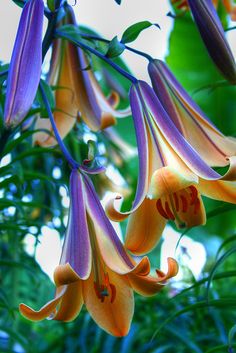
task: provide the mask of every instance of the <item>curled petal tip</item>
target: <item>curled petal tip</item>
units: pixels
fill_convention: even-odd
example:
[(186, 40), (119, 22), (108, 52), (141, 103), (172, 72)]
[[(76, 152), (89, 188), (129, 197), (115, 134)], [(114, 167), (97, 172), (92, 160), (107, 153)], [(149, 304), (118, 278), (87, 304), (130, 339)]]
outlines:
[(168, 268), (167, 273), (165, 273), (159, 270), (156, 270), (156, 272), (158, 276), (158, 282), (164, 282), (164, 283), (169, 279), (176, 276), (178, 274), (179, 268), (177, 261), (173, 258), (169, 257), (167, 258)]
[(128, 217), (129, 213), (123, 213), (118, 210), (118, 207), (116, 207), (116, 201), (118, 201), (120, 203), (123, 199), (124, 198), (120, 195), (118, 195), (111, 199), (106, 203), (105, 210), (107, 215), (109, 219), (113, 221), (118, 222), (122, 221)]

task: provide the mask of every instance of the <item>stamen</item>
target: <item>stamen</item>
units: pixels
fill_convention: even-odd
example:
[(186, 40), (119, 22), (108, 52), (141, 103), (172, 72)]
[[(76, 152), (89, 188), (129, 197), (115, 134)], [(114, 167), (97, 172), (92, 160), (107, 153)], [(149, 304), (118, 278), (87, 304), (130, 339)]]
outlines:
[(182, 212), (185, 213), (187, 212), (188, 206), (188, 202), (185, 196), (184, 195), (180, 195), (180, 198), (182, 202)]
[(174, 200), (176, 212), (179, 212), (179, 201), (178, 197), (176, 193), (173, 193)]
[(190, 197), (191, 195), (190, 205), (194, 205), (196, 201), (198, 198), (198, 193), (197, 189), (193, 186), (190, 186), (189, 188), (191, 191)]
[(110, 284), (111, 293), (111, 297), (110, 302), (113, 303), (116, 297), (116, 287), (112, 284)]
[(100, 292), (98, 283), (94, 282), (94, 289), (96, 294), (99, 300), (100, 299), (101, 301), (102, 298)]
[(197, 213), (200, 209), (200, 204), (201, 206), (200, 201), (198, 197), (196, 201), (195, 200), (194, 209), (194, 214), (198, 214)]
[(156, 203), (156, 205), (157, 209), (161, 216), (167, 219), (168, 221), (169, 217), (164, 209), (162, 205), (161, 199), (158, 199)]
[(168, 201), (165, 201), (165, 209), (169, 219), (174, 220), (175, 220), (175, 217), (170, 208), (169, 205)]

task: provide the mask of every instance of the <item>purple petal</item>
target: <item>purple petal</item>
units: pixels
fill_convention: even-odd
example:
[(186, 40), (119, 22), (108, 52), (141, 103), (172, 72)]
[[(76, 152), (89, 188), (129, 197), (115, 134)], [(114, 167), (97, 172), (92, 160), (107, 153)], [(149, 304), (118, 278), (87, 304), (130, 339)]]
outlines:
[[(87, 210), (90, 216), (94, 226), (94, 230), (98, 238), (99, 238), (99, 234), (98, 230), (100, 229), (102, 232), (102, 236), (106, 243), (110, 243), (118, 256), (123, 263), (127, 269), (132, 270), (134, 267), (134, 265), (124, 248), (122, 243), (115, 231), (112, 225), (107, 217), (103, 208), (99, 200), (93, 185), (89, 179), (85, 174), (83, 177), (86, 188), (86, 198)], [(116, 266), (116, 262), (114, 258), (114, 263), (109, 265), (110, 268), (117, 271)], [(100, 240), (101, 239), (97, 239), (97, 240), (100, 245)], [(103, 258), (104, 262), (106, 263), (106, 258)]]
[(223, 135), (215, 126), (183, 88), (165, 63), (159, 60), (154, 60), (149, 63), (148, 68), (154, 90), (168, 114), (184, 137), (189, 141), (207, 163), (212, 166), (223, 166), (228, 165), (227, 156), (234, 155), (236, 150), (236, 143)]
[(129, 94), (130, 100), (130, 104), (132, 112), (133, 119), (135, 130), (138, 150), (139, 162), (139, 174), (137, 188), (134, 203), (133, 201), (132, 212), (137, 209), (144, 199), (147, 193), (149, 181), (149, 159), (148, 140), (145, 123), (143, 111), (143, 107), (135, 86), (133, 84)]
[(36, 94), (40, 78), (42, 61), (42, 32), (43, 26), (44, 4), (42, 0), (30, 0), (24, 7), (21, 16), (10, 64), (7, 82), (6, 101), (5, 106), (4, 117), (5, 123), (9, 126), (15, 125), (21, 122), (29, 110), (32, 104)]
[(96, 130), (100, 130), (101, 125), (102, 113), (101, 109), (98, 104), (95, 94), (94, 89), (91, 82), (91, 78), (89, 72), (91, 69), (87, 70), (86, 68), (88, 67), (88, 63), (85, 58), (85, 55), (82, 50), (83, 49), (77, 48), (80, 66), (77, 70), (82, 70), (81, 73), (81, 77), (83, 81), (83, 85), (87, 96), (87, 102), (89, 106), (87, 108), (87, 113), (90, 116), (86, 116), (86, 122), (88, 118), (89, 119)]
[(97, 174), (104, 173), (106, 170), (107, 169), (103, 166), (99, 165), (99, 163), (95, 161), (91, 161), (92, 166), (88, 165), (87, 166), (84, 162), (82, 165), (80, 165), (79, 169), (85, 172), (85, 173), (93, 175), (93, 174)]
[(139, 81), (138, 85), (148, 110), (161, 132), (165, 137), (167, 141), (171, 146), (175, 152), (179, 155), (189, 168), (199, 176), (205, 179), (212, 180), (217, 180), (222, 177), (217, 173), (204, 162), (200, 156), (196, 151), (188, 142), (182, 135), (169, 117), (153, 90), (147, 83), (143, 81)]
[(70, 181), (70, 205), (69, 220), (65, 237), (61, 259), (60, 264), (64, 264), (69, 263), (71, 266), (81, 279), (86, 279), (89, 277), (91, 270), (91, 250), (88, 226), (87, 223), (86, 208), (85, 203), (84, 188), (81, 175), (77, 170), (72, 170)]
[(233, 55), (226, 39), (222, 25), (219, 19), (216, 11), (213, 5), (212, 0), (188, 0), (189, 5), (196, 24), (203, 40), (209, 53), (209, 54), (216, 65), (226, 79), (233, 83), (236, 83), (236, 70), (235, 61)]
[[(181, 124), (178, 113), (175, 106), (174, 102), (168, 90), (171, 87), (168, 87), (168, 82), (166, 78), (167, 77), (162, 74), (162, 62), (159, 60), (154, 60), (150, 62), (149, 63), (148, 68), (149, 76), (150, 76), (153, 88), (157, 96), (161, 102), (163, 106), (169, 115), (180, 132), (183, 133), (182, 127)], [(165, 65), (164, 62), (163, 65)]]
[[(202, 120), (212, 127), (215, 131), (223, 136), (223, 135), (205, 114), (195, 102), (184, 89), (173, 74), (166, 64), (160, 60), (152, 60), (154, 61), (149, 63), (148, 68), (149, 73), (152, 83), (154, 90), (164, 107), (167, 112), (179, 129), (179, 121), (178, 114), (173, 106), (174, 104), (169, 95), (166, 91), (168, 90), (172, 91), (176, 98), (181, 97), (182, 103), (184, 100), (187, 104), (183, 107), (187, 110), (187, 105), (200, 116)], [(193, 115), (189, 116), (194, 120)], [(191, 113), (188, 108), (188, 113)], [(179, 130), (181, 131), (181, 127)]]

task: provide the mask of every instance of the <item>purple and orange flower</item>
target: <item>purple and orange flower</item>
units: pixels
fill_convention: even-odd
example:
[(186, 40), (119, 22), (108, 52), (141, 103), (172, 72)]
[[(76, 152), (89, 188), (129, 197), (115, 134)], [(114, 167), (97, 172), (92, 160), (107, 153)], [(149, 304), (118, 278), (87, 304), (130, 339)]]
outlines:
[(192, 146), (201, 156), (207, 164), (214, 167), (227, 166), (228, 164), (228, 157), (236, 155), (236, 139), (232, 137), (225, 137), (222, 133), (210, 120), (206, 115), (194, 101), (177, 80), (166, 64), (160, 60), (154, 60), (149, 62), (148, 70), (152, 83), (153, 88), (162, 105), (180, 132)]
[[(105, 96), (85, 54), (82, 49), (63, 39), (55, 39), (53, 44), (52, 55), (48, 80), (49, 84), (55, 87), (55, 98), (56, 108), (54, 114), (54, 118), (59, 132), (62, 138), (66, 136), (75, 124), (77, 118), (80, 117), (92, 131), (98, 131), (116, 123), (116, 117), (125, 117), (130, 115), (130, 109), (118, 110), (116, 108), (119, 103), (119, 95), (113, 91), (108, 98)], [(44, 132), (40, 132), (35, 135), (34, 142), (43, 146), (49, 146), (57, 144), (55, 138)], [(58, 26), (65, 25), (76, 25), (73, 9), (67, 5), (65, 7), (66, 12), (65, 16)], [(52, 135), (52, 128), (49, 120), (38, 118), (36, 125), (36, 129), (47, 129)]]
[[(131, 214), (128, 224), (125, 246), (135, 254), (142, 254), (151, 251), (157, 243), (168, 220), (174, 221), (179, 229), (204, 224), (206, 220), (205, 209), (202, 201), (201, 194), (214, 199), (228, 202), (236, 203), (236, 157), (229, 154), (220, 157), (223, 165), (230, 165), (228, 172), (223, 176), (214, 171), (199, 153), (186, 139), (170, 117), (153, 90), (148, 84), (143, 81), (139, 81), (131, 87), (130, 100), (137, 140), (139, 159), (139, 177), (136, 195), (132, 208), (129, 212), (122, 213), (116, 209), (113, 199), (107, 204), (107, 213), (109, 218), (115, 221), (121, 221)], [(215, 158), (217, 162), (217, 149)]]
[(87, 176), (81, 174), (77, 170), (73, 170), (70, 179), (70, 196), (71, 200), (68, 223), (60, 264), (55, 270), (54, 277), (56, 288), (55, 298), (42, 307), (38, 312), (23, 304), (20, 305), (20, 311), (27, 318), (34, 321), (42, 320), (46, 318), (64, 321), (72, 321), (79, 313), (84, 303), (96, 323), (109, 333), (119, 337), (128, 334), (134, 310), (134, 303), (133, 290), (145, 296), (153, 295), (161, 290), (169, 278), (175, 276), (178, 271), (178, 266), (175, 260), (171, 258), (168, 259), (168, 270), (167, 275), (157, 269), (155, 276), (150, 274), (150, 264), (148, 258), (144, 257), (137, 262), (127, 252), (106, 215), (102, 207), (91, 182)]

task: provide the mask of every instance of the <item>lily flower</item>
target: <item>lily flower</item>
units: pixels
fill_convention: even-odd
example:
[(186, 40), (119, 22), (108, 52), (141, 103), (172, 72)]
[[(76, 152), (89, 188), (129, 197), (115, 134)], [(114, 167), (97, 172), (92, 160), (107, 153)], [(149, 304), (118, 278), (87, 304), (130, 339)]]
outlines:
[(231, 137), (224, 136), (212, 123), (200, 108), (188, 94), (177, 80), (166, 64), (160, 60), (154, 60), (149, 62), (148, 69), (153, 88), (162, 105), (176, 126), (183, 135), (198, 152), (207, 164), (218, 167), (228, 165), (227, 157), (236, 155), (236, 140)]
[[(221, 22), (215, 9), (212, 0), (188, 0), (187, 3), (191, 11), (193, 17), (198, 28), (200, 34), (210, 56), (215, 64), (219, 70), (228, 81), (234, 84), (236, 83), (236, 67), (234, 57), (232, 53), (229, 45), (225, 37), (224, 30), (222, 26)], [(186, 2), (181, 2), (184, 7)], [(226, 3), (229, 5), (229, 2)]]
[(10, 63), (7, 81), (6, 97), (4, 113), (4, 119), (6, 126), (10, 127), (19, 124), (25, 117), (31, 107), (37, 91), (40, 79), (42, 60), (42, 31), (43, 27), (44, 5), (43, 0), (30, 0), (25, 5), (22, 12), (16, 38)]
[(46, 318), (63, 321), (71, 321), (78, 315), (84, 302), (95, 322), (109, 333), (116, 336), (123, 336), (128, 333), (134, 310), (133, 290), (143, 295), (153, 295), (162, 289), (168, 278), (177, 274), (178, 266), (174, 259), (168, 258), (169, 267), (166, 275), (157, 269), (156, 276), (149, 275), (150, 265), (147, 256), (137, 262), (128, 254), (106, 215), (102, 207), (91, 182), (87, 176), (80, 174), (77, 170), (73, 170), (70, 179), (70, 194), (71, 200), (68, 225), (65, 237), (60, 264), (55, 270), (54, 277), (56, 288), (55, 298), (42, 307), (39, 311), (35, 311), (24, 304), (20, 304), (20, 311), (27, 318), (34, 321), (42, 320)]
[[(119, 96), (116, 92), (112, 92), (110, 96), (106, 97), (103, 92), (86, 56), (82, 49), (78, 48), (68, 41), (56, 38), (53, 44), (52, 55), (48, 80), (49, 84), (55, 87), (55, 97), (56, 109), (54, 113), (54, 118), (59, 132), (63, 139), (67, 135), (74, 125), (79, 116), (92, 131), (98, 131), (106, 128), (116, 123), (116, 117), (125, 117), (130, 115), (130, 109), (116, 110), (116, 108), (119, 103)], [(35, 134), (34, 143), (44, 146), (51, 146), (56, 144), (54, 137), (42, 132)], [(69, 6), (65, 5), (66, 14), (62, 21), (59, 25), (76, 25), (73, 9)], [(52, 128), (49, 119), (38, 119), (36, 125), (36, 129), (48, 129), (52, 136)]]
[(125, 246), (134, 254), (142, 254), (151, 251), (156, 245), (168, 220), (173, 220), (178, 228), (191, 227), (204, 224), (206, 220), (204, 205), (202, 201), (201, 194), (214, 199), (228, 202), (236, 203), (236, 182), (231, 181), (236, 179), (236, 157), (225, 157), (225, 164), (231, 164), (229, 170), (223, 177), (210, 167), (184, 137), (170, 118), (153, 90), (146, 82), (139, 81), (132, 85), (130, 92), (130, 101), (136, 133), (139, 156), (139, 177), (135, 200), (130, 211), (122, 213), (116, 209), (114, 200), (110, 200), (107, 206), (107, 213), (110, 219), (117, 221), (121, 221), (131, 214), (128, 222)]

